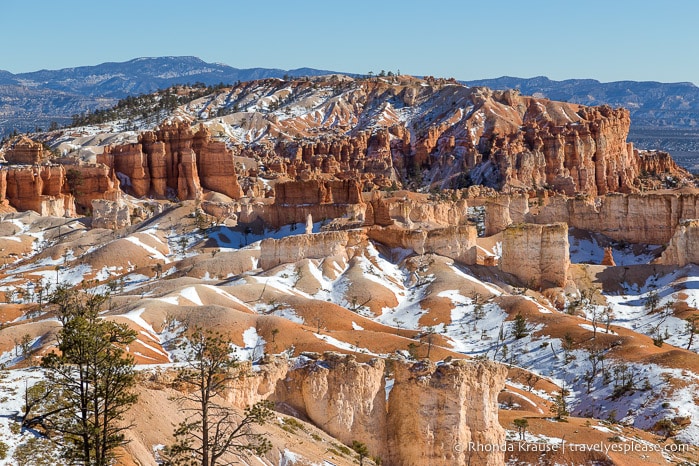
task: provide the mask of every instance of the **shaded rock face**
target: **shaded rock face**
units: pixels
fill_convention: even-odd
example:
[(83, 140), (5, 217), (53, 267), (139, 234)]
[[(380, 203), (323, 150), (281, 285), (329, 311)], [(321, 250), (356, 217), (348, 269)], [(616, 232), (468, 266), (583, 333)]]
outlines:
[(13, 164), (26, 164), (30, 165), (39, 164), (44, 160), (48, 158), (48, 154), (40, 143), (34, 141), (25, 136), (21, 136), (5, 153), (5, 158), (8, 163)]
[(96, 199), (92, 201), (92, 228), (119, 229), (131, 225), (130, 208), (120, 196), (117, 200)]
[(278, 183), (275, 187), (275, 205), (294, 205), (317, 204), (357, 204), (362, 202), (361, 191), (359, 183), (355, 180), (334, 181), (320, 180), (310, 180), (306, 181), (297, 181)]
[(105, 147), (105, 151), (96, 159), (115, 171), (124, 189), (137, 197), (152, 196), (161, 198), (175, 196), (182, 200), (199, 198), (203, 188), (222, 193), (234, 199), (242, 197), (243, 193), (238, 183), (233, 153), (222, 142), (212, 141), (208, 130), (201, 128), (195, 135), (186, 123), (164, 124), (156, 131), (140, 134), (138, 143)]
[(475, 226), (468, 225), (441, 228), (412, 230), (400, 228), (384, 228), (374, 227), (367, 230), (368, 238), (392, 248), (400, 248), (413, 251), (418, 254), (436, 254), (451, 258), (463, 264), (472, 265), (477, 263), (477, 251), (476, 247), (477, 231)]
[(348, 256), (348, 251), (366, 241), (366, 236), (360, 231), (332, 231), (315, 234), (306, 234), (286, 237), (279, 239), (265, 239), (260, 242), (260, 256), (259, 265), (264, 271), (282, 264), (296, 262), (303, 259), (324, 258), (332, 256)]
[(565, 286), (568, 269), (570, 265), (568, 233), (568, 226), (564, 223), (542, 225), (534, 224), (518, 224), (509, 226), (503, 233), (502, 252), (500, 266), (503, 271), (514, 275), (530, 288), (537, 288), (560, 287)]
[(681, 221), (668, 245), (657, 262), (664, 265), (676, 265), (681, 267), (691, 263), (694, 264), (699, 264), (699, 220), (695, 219)]
[[(662, 244), (669, 242), (680, 222), (685, 219), (699, 218), (699, 196), (691, 193), (639, 193), (627, 194), (611, 193), (605, 196), (595, 197), (577, 197), (555, 196), (544, 199), (540, 205), (527, 211), (523, 217), (525, 222), (543, 224), (562, 222), (579, 229), (601, 233), (615, 240), (633, 243)], [(486, 212), (491, 208), (491, 213), (486, 215), (486, 225), (490, 234), (498, 233), (506, 222), (501, 219), (508, 215), (517, 217), (521, 211), (520, 207), (514, 208), (514, 197), (508, 208), (507, 200), (494, 205), (486, 204)], [(489, 222), (489, 218), (498, 219)]]
[[(387, 369), (383, 360), (375, 359), (365, 363), (358, 363), (353, 356), (334, 353), (326, 353), (293, 368), (286, 369), (276, 362), (264, 365), (250, 377), (240, 379), (231, 390), (232, 401), (242, 407), (252, 402), (267, 398), (307, 419), (331, 435), (350, 445), (354, 439), (366, 443), (369, 451), (383, 459), (385, 464), (416, 466), (427, 464), (448, 466), (473, 464), (494, 466), (504, 464), (504, 452), (469, 452), (469, 442), (485, 445), (503, 444), (505, 440), (505, 432), (498, 422), (497, 397), (505, 382), (506, 368), (493, 362), (456, 360), (438, 365), (428, 362), (411, 363), (396, 361)], [(386, 387), (386, 374), (391, 372), (392, 385)]]

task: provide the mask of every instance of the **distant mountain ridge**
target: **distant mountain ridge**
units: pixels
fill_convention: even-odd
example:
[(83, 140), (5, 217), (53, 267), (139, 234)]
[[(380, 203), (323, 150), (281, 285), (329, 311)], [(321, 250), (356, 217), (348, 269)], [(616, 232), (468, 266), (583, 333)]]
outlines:
[[(200, 82), (210, 85), (285, 76), (313, 76), (337, 73), (336, 71), (302, 68), (290, 70), (261, 68), (241, 69), (218, 63), (208, 63), (196, 57), (186, 56), (170, 57), (138, 58), (124, 62), (108, 62), (97, 65), (14, 74), (0, 69), (0, 137), (13, 131), (30, 132), (38, 128), (48, 129), (53, 121), (60, 126), (70, 123), (72, 115), (111, 107), (124, 97), (150, 93), (173, 85)], [(676, 157), (688, 157), (692, 159), (684, 165), (699, 168), (699, 88), (691, 83), (670, 83), (623, 81), (604, 83), (591, 79), (575, 79), (556, 81), (543, 77), (525, 78), (502, 77), (498, 78), (462, 82), (470, 86), (484, 86), (496, 89), (518, 88), (525, 95), (532, 95), (587, 105), (607, 105), (629, 108), (632, 124), (629, 139), (642, 148), (658, 148), (669, 151)]]
[(37, 127), (46, 128), (54, 121), (61, 125), (69, 122), (71, 115), (99, 108), (111, 107), (120, 99), (127, 96), (148, 93), (177, 84), (200, 82), (209, 85), (284, 76), (312, 76), (335, 73), (331, 71), (306, 68), (290, 70), (261, 68), (241, 69), (218, 63), (208, 63), (196, 57), (176, 57), (137, 58), (126, 62), (108, 62), (97, 65), (14, 74), (0, 69), (0, 135), (7, 134), (16, 129), (20, 132), (32, 131)]

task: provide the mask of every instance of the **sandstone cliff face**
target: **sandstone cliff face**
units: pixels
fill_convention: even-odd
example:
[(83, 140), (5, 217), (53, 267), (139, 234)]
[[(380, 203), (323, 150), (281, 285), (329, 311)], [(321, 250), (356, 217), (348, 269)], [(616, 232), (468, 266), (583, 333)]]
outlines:
[(367, 236), (377, 242), (393, 248), (400, 248), (413, 251), (418, 254), (436, 254), (451, 258), (458, 262), (468, 265), (476, 264), (477, 258), (476, 242), (477, 236), (476, 227), (471, 225), (429, 229), (409, 230), (402, 228), (389, 227), (385, 228), (374, 227), (367, 229)]
[(685, 170), (678, 166), (669, 153), (660, 151), (639, 151), (638, 153), (640, 160), (640, 167), (641, 173), (661, 175), (683, 178), (688, 176), (690, 174)]
[(561, 287), (566, 284), (567, 274), (570, 265), (568, 231), (568, 226), (564, 223), (542, 225), (532, 224), (519, 224), (510, 226), (503, 232), (502, 251), (500, 266), (503, 271), (515, 275), (528, 287), (535, 288)]
[(117, 200), (96, 199), (92, 201), (92, 222), (91, 226), (94, 228), (119, 229), (131, 225), (130, 208), (120, 196)]
[(491, 362), (455, 360), (438, 366), (424, 361), (411, 365), (396, 364), (394, 384), (388, 399), (388, 446), (390, 463), (409, 466), (432, 465), (458, 465), (475, 464), (487, 466), (504, 465), (504, 453), (469, 451), (469, 442), (482, 445), (502, 445), (505, 440), (504, 430), (497, 421), (497, 396), (504, 383), (506, 372), (505, 368)]
[(658, 263), (666, 265), (676, 265), (681, 267), (690, 263), (695, 264), (699, 264), (699, 220), (693, 219), (691, 220), (683, 220), (678, 227), (668, 246), (658, 261)]
[(278, 183), (275, 187), (275, 205), (337, 204), (357, 204), (362, 203), (361, 191), (359, 183), (355, 180), (334, 181), (320, 180), (310, 180), (306, 181), (297, 181)]
[(348, 256), (348, 250), (366, 241), (366, 237), (361, 231), (333, 231), (315, 234), (291, 236), (279, 239), (265, 239), (260, 242), (260, 258), (259, 265), (264, 271), (284, 263), (293, 263), (303, 259), (322, 258), (333, 256)]
[(209, 190), (222, 193), (234, 199), (238, 199), (243, 197), (243, 191), (237, 181), (237, 175), (235, 167), (234, 156), (233, 152), (227, 149), (225, 143), (221, 141), (213, 141), (210, 132), (202, 126), (194, 135), (192, 143), (192, 148), (197, 157), (197, 167), (202, 187)]
[[(586, 196), (582, 197), (551, 196), (542, 200), (542, 205), (533, 207), (524, 214), (524, 221), (531, 223), (544, 224), (563, 222), (575, 228), (601, 233), (615, 240), (634, 243), (663, 244), (669, 242), (681, 220), (699, 218), (699, 196), (691, 193), (645, 193), (625, 194), (611, 193), (605, 196), (595, 197)], [(498, 197), (499, 201), (486, 204), (486, 230), (491, 234), (501, 231), (507, 215), (516, 216), (522, 211), (522, 207), (512, 208), (514, 197), (508, 205), (508, 201)]]
[(494, 198), (488, 199), (485, 204), (486, 208), (485, 223), (485, 236), (490, 236), (502, 231), (508, 226), (513, 223), (520, 223), (524, 222), (525, 216), (529, 212), (528, 199), (526, 195), (523, 194), (519, 195), (500, 195)]
[[(427, 464), (448, 466), (474, 464), (496, 466), (504, 463), (504, 452), (469, 452), (469, 442), (491, 445), (504, 443), (504, 429), (499, 425), (497, 397), (505, 382), (506, 368), (493, 362), (457, 360), (437, 365), (429, 362), (412, 363), (395, 361), (387, 369), (383, 360), (375, 359), (365, 363), (358, 363), (353, 356), (326, 352), (321, 358), (300, 360), (293, 369), (278, 360), (262, 365), (258, 371), (233, 383), (229, 399), (239, 407), (267, 398), (309, 420), (320, 428), (347, 444), (357, 440), (366, 443), (370, 452), (382, 458), (385, 464), (416, 466)], [(387, 388), (386, 377), (392, 382)]]
[(49, 154), (46, 152), (41, 144), (32, 140), (25, 136), (21, 136), (5, 153), (5, 158), (8, 163), (13, 164), (26, 164), (31, 165), (40, 164), (43, 160), (47, 159)]
[[(353, 178), (359, 181), (362, 185), (366, 184), (385, 188), (398, 179), (392, 159), (392, 136), (386, 128), (381, 128), (374, 131), (368, 130), (358, 131), (351, 135), (324, 135), (311, 141), (295, 142), (281, 140), (276, 143), (262, 144), (251, 147), (241, 147), (241, 156), (265, 159), (267, 166), (275, 172), (300, 180), (321, 176), (334, 175), (341, 179)], [(298, 126), (287, 120), (287, 124), (280, 122), (284, 130), (298, 131)]]
[(7, 199), (12, 206), (19, 210), (32, 210), (42, 215), (51, 215), (56, 216), (73, 215), (75, 211), (72, 194), (66, 193), (66, 173), (63, 166), (40, 166), (28, 167), (12, 166), (3, 171), (5, 175), (1, 178), (5, 181), (0, 183), (0, 199)]
[(289, 374), (286, 384), (294, 388), (286, 393), (288, 403), (293, 407), (300, 410), (315, 424), (344, 443), (351, 445), (352, 441), (358, 439), (367, 444), (370, 451), (376, 452), (383, 457), (388, 453), (385, 436), (387, 429), (387, 400), (384, 377), (385, 371), (384, 360), (374, 359), (366, 363), (359, 363), (351, 356), (332, 353), (325, 353), (322, 360), (308, 364)]
[[(487, 99), (483, 104), (484, 108), (506, 114), (505, 121), (491, 121), (494, 117), (484, 116), (486, 123), (479, 142), (482, 164), (464, 167), (474, 170), (471, 178), (478, 183), (493, 185), (492, 178), (497, 179), (496, 187), (538, 188), (546, 186), (571, 194), (578, 192), (601, 194), (612, 191), (633, 191), (633, 181), (639, 173), (639, 161), (631, 145), (626, 143), (630, 120), (628, 111), (621, 109), (614, 110), (608, 107), (588, 108), (527, 97), (516, 96), (505, 101), (494, 93), (492, 99)], [(477, 155), (473, 161), (480, 163)], [(513, 103), (504, 109), (508, 101)]]
[(212, 141), (208, 131), (202, 127), (195, 135), (186, 123), (164, 124), (156, 131), (140, 134), (138, 143), (105, 147), (104, 153), (98, 156), (97, 160), (115, 171), (120, 178), (124, 189), (137, 197), (152, 195), (159, 198), (175, 195), (182, 200), (199, 198), (203, 188), (222, 193), (234, 199), (242, 197), (243, 193), (238, 183), (233, 154), (222, 142)]
[[(83, 164), (76, 166), (66, 166), (66, 181), (67, 189), (75, 194), (75, 203), (79, 214), (85, 214), (92, 206), (93, 201), (97, 199), (115, 200), (121, 194), (119, 182), (114, 173), (106, 166), (102, 164)], [(78, 180), (75, 186), (71, 187), (70, 185), (73, 178)]]

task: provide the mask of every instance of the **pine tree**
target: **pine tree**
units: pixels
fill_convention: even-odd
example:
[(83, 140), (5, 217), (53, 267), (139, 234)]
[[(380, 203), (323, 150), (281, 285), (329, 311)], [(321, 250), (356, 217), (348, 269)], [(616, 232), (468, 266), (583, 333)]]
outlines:
[(529, 335), (528, 326), (525, 318), (521, 314), (517, 314), (514, 320), (513, 338), (520, 339), (528, 335)]
[(526, 431), (529, 425), (528, 420), (524, 418), (517, 418), (513, 420), (513, 425), (517, 428), (520, 438), (520, 440), (524, 440)]
[(363, 464), (363, 460), (369, 455), (368, 447), (364, 443), (354, 440), (352, 443), (352, 448), (358, 456), (360, 466), (364, 465)]
[(565, 421), (569, 413), (566, 397), (571, 393), (565, 388), (564, 384), (559, 391), (555, 394), (554, 399), (550, 408), (551, 412), (555, 415), (555, 419), (559, 421)]
[(251, 452), (257, 455), (262, 455), (271, 449), (271, 442), (262, 434), (256, 434), (251, 429), (253, 425), (262, 425), (272, 418), (272, 403), (265, 401), (259, 402), (245, 409), (243, 414), (239, 415), (235, 409), (221, 404), (230, 381), (240, 376), (238, 359), (230, 353), (230, 343), (221, 334), (195, 329), (182, 348), (187, 355), (187, 366), (181, 369), (178, 375), (178, 381), (188, 386), (187, 394), (182, 396), (180, 401), (194, 406), (183, 410), (188, 411), (188, 418), (177, 426), (174, 432), (175, 443), (167, 448), (168, 464), (175, 465), (190, 465), (213, 466), (223, 464), (230, 464), (230, 456), (238, 453)]
[(60, 303), (60, 316), (63, 326), (57, 337), (59, 353), (53, 352), (42, 358), (42, 366), (47, 369), (46, 373), (49, 389), (53, 395), (52, 409), (41, 416), (41, 423), (48, 429), (62, 435), (63, 456), (73, 464), (104, 466), (111, 464), (115, 449), (128, 443), (123, 434), (129, 427), (119, 422), (125, 413), (136, 401), (137, 397), (132, 390), (135, 384), (134, 359), (124, 351), (124, 347), (135, 340), (136, 333), (127, 326), (99, 318), (100, 307), (106, 299), (105, 295), (79, 295), (74, 291), (60, 289), (51, 301)]

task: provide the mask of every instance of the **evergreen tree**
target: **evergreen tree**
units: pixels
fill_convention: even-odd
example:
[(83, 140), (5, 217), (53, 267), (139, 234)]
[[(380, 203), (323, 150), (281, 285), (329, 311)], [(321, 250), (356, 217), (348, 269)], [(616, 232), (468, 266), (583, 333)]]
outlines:
[(178, 375), (178, 381), (188, 386), (187, 394), (182, 397), (181, 402), (191, 404), (193, 408), (184, 408), (189, 414), (187, 419), (178, 425), (174, 432), (175, 443), (166, 450), (167, 464), (174, 465), (191, 465), (212, 466), (230, 463), (232, 454), (247, 452), (262, 455), (271, 449), (271, 442), (262, 434), (257, 434), (252, 431), (252, 425), (262, 425), (273, 417), (271, 402), (263, 401), (248, 407), (241, 416), (235, 409), (221, 403), (229, 383), (240, 376), (238, 359), (230, 352), (230, 343), (221, 334), (195, 329), (188, 341), (182, 348), (187, 355), (187, 366), (181, 369)]
[(129, 428), (119, 422), (125, 413), (136, 401), (137, 397), (132, 390), (135, 384), (134, 361), (122, 348), (135, 340), (136, 333), (125, 325), (99, 318), (99, 309), (107, 298), (103, 295), (79, 296), (77, 292), (60, 288), (52, 301), (59, 303), (60, 319), (64, 325), (57, 337), (59, 353), (51, 352), (42, 359), (42, 366), (46, 368), (48, 388), (53, 395), (53, 405), (51, 410), (41, 416), (41, 423), (48, 429), (62, 434), (63, 456), (73, 464), (96, 466), (106, 466), (112, 463), (114, 449), (127, 444), (123, 432)]
[(514, 320), (513, 338), (520, 339), (528, 335), (529, 335), (528, 326), (525, 318), (521, 314), (517, 314)]
[(565, 387), (565, 385), (563, 385), (560, 390), (560, 391), (555, 394), (550, 410), (555, 416), (555, 419), (559, 421), (565, 421), (565, 420), (569, 414), (568, 406), (566, 398), (570, 393)]
[(526, 431), (529, 425), (528, 420), (524, 418), (517, 418), (513, 420), (514, 427), (515, 426), (516, 427), (520, 437), (520, 440), (524, 440)]
[(368, 447), (364, 443), (354, 440), (352, 443), (352, 448), (358, 456), (360, 466), (362, 466), (364, 460), (369, 454)]

